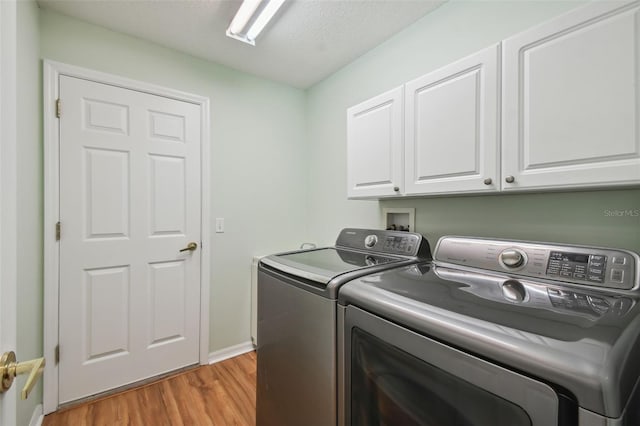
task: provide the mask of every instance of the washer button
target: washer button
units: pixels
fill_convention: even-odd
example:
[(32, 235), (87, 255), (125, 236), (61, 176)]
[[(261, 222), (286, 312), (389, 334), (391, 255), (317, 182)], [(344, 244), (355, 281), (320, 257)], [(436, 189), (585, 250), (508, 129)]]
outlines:
[(615, 282), (622, 283), (624, 280), (624, 271), (619, 269), (613, 269), (611, 272), (611, 280)]
[(624, 257), (613, 257), (612, 263), (614, 264), (623, 265), (626, 263), (626, 258)]

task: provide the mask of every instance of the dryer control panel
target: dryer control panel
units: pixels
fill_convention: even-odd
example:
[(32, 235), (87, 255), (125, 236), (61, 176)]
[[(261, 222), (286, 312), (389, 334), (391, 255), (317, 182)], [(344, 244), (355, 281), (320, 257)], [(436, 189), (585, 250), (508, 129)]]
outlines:
[(501, 272), (508, 272), (529, 277), (544, 278), (566, 282), (618, 289), (631, 289), (639, 286), (638, 266), (640, 259), (637, 254), (629, 251), (605, 248), (580, 247), (521, 241), (494, 240), (479, 238), (456, 237), (442, 237), (437, 244), (434, 256), (435, 260), (456, 265)]

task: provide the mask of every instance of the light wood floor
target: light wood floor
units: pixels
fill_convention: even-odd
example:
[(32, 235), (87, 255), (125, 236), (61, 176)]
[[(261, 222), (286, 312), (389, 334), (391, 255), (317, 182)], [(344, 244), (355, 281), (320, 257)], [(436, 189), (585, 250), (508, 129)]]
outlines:
[(44, 418), (43, 426), (111, 426), (116, 425), (149, 426), (198, 426), (255, 425), (256, 353), (251, 352), (246, 354), (208, 366), (204, 366), (137, 388), (52, 413)]

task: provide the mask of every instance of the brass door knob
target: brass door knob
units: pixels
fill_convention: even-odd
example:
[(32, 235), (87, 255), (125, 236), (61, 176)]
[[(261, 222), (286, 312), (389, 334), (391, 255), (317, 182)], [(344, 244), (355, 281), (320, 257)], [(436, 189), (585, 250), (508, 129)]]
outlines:
[(42, 374), (46, 363), (44, 358), (39, 358), (28, 361), (20, 362), (16, 362), (16, 357), (15, 352), (12, 351), (3, 353), (0, 359), (0, 393), (7, 391), (12, 385), (15, 377), (18, 375), (29, 373), (27, 380), (24, 387), (21, 392), (21, 399), (26, 399)]
[(184, 248), (178, 251), (182, 252), (189, 251), (191, 251), (192, 252), (196, 250), (198, 246), (197, 243), (193, 242), (189, 242), (191, 243), (188, 243), (187, 247)]

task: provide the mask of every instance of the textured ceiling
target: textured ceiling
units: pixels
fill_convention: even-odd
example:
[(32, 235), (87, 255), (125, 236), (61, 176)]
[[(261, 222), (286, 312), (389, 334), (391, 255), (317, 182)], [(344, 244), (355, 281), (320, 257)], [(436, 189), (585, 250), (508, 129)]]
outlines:
[(258, 38), (254, 47), (225, 36), (225, 32), (240, 4), (240, 0), (37, 0), (40, 7), (50, 9), (116, 31), (134, 36), (236, 69), (305, 89), (318, 82), (441, 5), (444, 1), (426, 0), (288, 0)]

